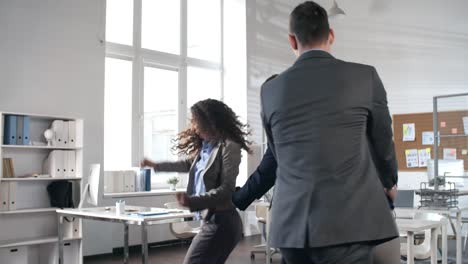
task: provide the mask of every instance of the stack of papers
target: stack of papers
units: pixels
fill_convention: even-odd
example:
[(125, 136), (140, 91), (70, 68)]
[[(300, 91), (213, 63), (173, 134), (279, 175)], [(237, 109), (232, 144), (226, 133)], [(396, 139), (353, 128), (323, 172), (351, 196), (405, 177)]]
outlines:
[(131, 213), (128, 215), (135, 216), (152, 216), (168, 214), (173, 213), (182, 213), (183, 211), (184, 210), (174, 209), (165, 209), (160, 208), (156, 209), (152, 209), (151, 211), (143, 211), (132, 213)]

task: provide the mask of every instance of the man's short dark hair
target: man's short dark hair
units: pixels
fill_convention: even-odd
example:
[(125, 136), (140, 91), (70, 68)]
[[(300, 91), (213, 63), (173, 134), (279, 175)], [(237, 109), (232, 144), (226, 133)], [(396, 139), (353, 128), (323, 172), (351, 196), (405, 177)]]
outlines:
[(306, 1), (295, 8), (290, 15), (290, 33), (294, 34), (302, 45), (313, 45), (321, 43), (327, 40), (330, 29), (328, 19), (327, 11), (322, 7), (318, 4), (312, 1)]

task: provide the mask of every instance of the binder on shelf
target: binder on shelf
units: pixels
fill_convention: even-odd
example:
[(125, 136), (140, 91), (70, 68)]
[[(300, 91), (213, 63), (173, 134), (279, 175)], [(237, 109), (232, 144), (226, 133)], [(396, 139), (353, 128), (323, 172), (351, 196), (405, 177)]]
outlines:
[(113, 172), (111, 171), (104, 171), (104, 193), (111, 193), (115, 192), (114, 189)]
[(136, 173), (135, 186), (135, 191), (138, 192), (143, 191), (145, 190), (144, 173), (144, 169), (139, 169), (137, 175)]
[(67, 152), (66, 157), (67, 158), (63, 160), (66, 162), (66, 166), (67, 172), (65, 173), (65, 177), (76, 177), (76, 155), (75, 151), (65, 151)]
[(5, 115), (4, 137), (4, 142), (2, 142), (6, 145), (15, 145), (16, 143), (16, 137), (17, 121), (17, 117), (13, 115)]
[(55, 150), (51, 151), (48, 157), (44, 163), (43, 169), (43, 173), (51, 175), (52, 178), (57, 177), (64, 177), (64, 172), (65, 168), (64, 163), (64, 151), (58, 150)]
[(74, 121), (68, 121), (68, 143), (69, 147), (76, 147), (76, 122)]
[(78, 218), (68, 218), (66, 219), (65, 219), (63, 228), (64, 232), (64, 237), (67, 238), (76, 238), (80, 237), (79, 230), (80, 230)]
[(63, 142), (63, 146), (65, 147), (69, 147), (69, 125), (67, 121), (64, 121), (63, 124), (62, 130)]
[(151, 169), (142, 169), (141, 171), (143, 179), (144, 188), (143, 191), (151, 191)]
[(0, 248), (0, 257), (1, 263), (15, 264), (24, 263), (28, 263), (28, 246), (21, 246), (17, 247)]
[(15, 177), (13, 165), (13, 161), (12, 158), (3, 158), (2, 161), (3, 169), (2, 173), (3, 173), (2, 177), (5, 178), (13, 178)]
[(13, 178), (16, 176), (15, 173), (13, 163), (13, 159), (11, 158), (7, 158), (9, 170), (9, 175), (12, 179)]
[(17, 206), (16, 206), (17, 188), (17, 182), (9, 182), (9, 206), (8, 210), (13, 211), (11, 210), (16, 210)]
[(53, 158), (54, 163), (55, 161), (56, 170), (57, 172), (56, 177), (64, 177), (65, 175), (65, 168), (64, 155), (64, 151), (58, 150), (54, 150)]
[(123, 173), (120, 171), (114, 171), (113, 173), (112, 171), (113, 187), (113, 191), (118, 193), (123, 192), (125, 192), (124, 179)]
[(135, 190), (135, 171), (131, 170), (129, 171), (122, 171), (124, 180), (124, 192), (134, 192)]
[(51, 129), (54, 131), (54, 138), (52, 142), (53, 144), (53, 146), (60, 147), (64, 147), (64, 142), (63, 131), (64, 121), (62, 120), (54, 120), (52, 123)]
[(69, 166), (68, 159), (69, 151), (64, 151), (62, 152), (63, 156), (63, 166), (62, 164), (63, 177), (69, 177)]
[(7, 173), (6, 159), (4, 157), (2, 160), (2, 176), (3, 178), (7, 178), (8, 171)]
[(7, 182), (0, 182), (0, 211), (8, 211), (9, 205), (9, 183)]
[(17, 120), (16, 137), (16, 144), (19, 145), (23, 145), (23, 133), (24, 117), (22, 116), (17, 116)]
[(24, 116), (23, 119), (23, 145), (29, 145), (30, 143), (30, 134), (29, 136), (30, 128), (30, 117), (28, 116)]

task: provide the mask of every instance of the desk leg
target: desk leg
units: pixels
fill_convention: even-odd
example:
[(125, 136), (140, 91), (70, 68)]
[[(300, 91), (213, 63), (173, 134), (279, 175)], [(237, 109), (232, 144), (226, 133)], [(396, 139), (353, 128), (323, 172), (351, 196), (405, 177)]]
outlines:
[(266, 240), (265, 244), (266, 256), (266, 264), (271, 264), (271, 249), (269, 245), (269, 234), (270, 224), (270, 220), (271, 214), (270, 216), (270, 212), (268, 209), (266, 216), (265, 222), (266, 232)]
[(127, 222), (124, 222), (124, 264), (127, 264), (129, 261), (129, 226)]
[(442, 264), (447, 264), (448, 258), (447, 249), (448, 251), (447, 234), (447, 223), (443, 222), (445, 223), (442, 226)]
[(147, 230), (147, 226), (145, 222), (142, 222), (141, 225), (141, 229), (142, 249), (142, 263), (145, 264), (149, 263), (148, 260), (148, 247)]
[(437, 244), (438, 238), (438, 234), (437, 229), (439, 228), (432, 228), (431, 231), (431, 264), (437, 264), (437, 253), (438, 249)]
[(269, 245), (268, 246), (268, 242), (267, 241), (265, 245), (267, 246), (265, 247), (266, 253), (266, 264), (271, 264), (271, 260), (270, 262), (271, 256), (271, 249)]
[(461, 235), (461, 230), (462, 220), (461, 213), (462, 212), (458, 211), (456, 217), (457, 217), (456, 224), (456, 264), (462, 264), (462, 254)]
[(409, 231), (407, 233), (407, 264), (414, 264), (414, 254), (413, 250), (414, 244), (414, 233)]
[(63, 264), (64, 263), (63, 244), (63, 216), (59, 214), (58, 215), (58, 220), (57, 224), (58, 232), (58, 262), (59, 264)]

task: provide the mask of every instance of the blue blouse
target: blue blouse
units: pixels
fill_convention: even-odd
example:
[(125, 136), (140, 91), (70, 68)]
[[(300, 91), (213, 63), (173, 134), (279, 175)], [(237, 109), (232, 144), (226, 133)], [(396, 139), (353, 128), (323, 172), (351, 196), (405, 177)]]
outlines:
[(202, 148), (200, 154), (200, 158), (195, 165), (195, 168), (193, 192), (194, 195), (200, 195), (206, 192), (206, 191), (202, 175), (202, 172), (205, 171), (208, 160), (213, 149), (214, 145), (213, 143), (207, 141), (203, 141), (202, 146)]

